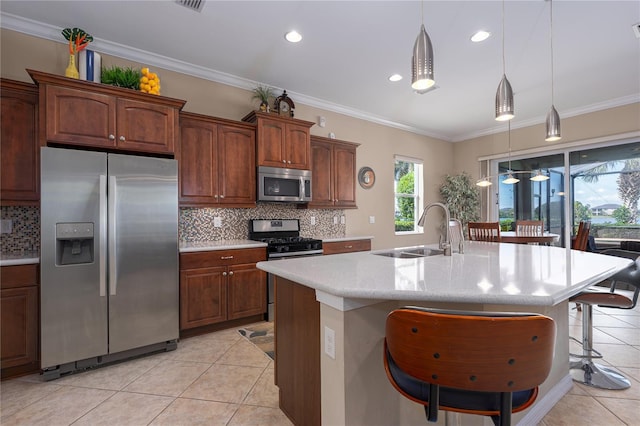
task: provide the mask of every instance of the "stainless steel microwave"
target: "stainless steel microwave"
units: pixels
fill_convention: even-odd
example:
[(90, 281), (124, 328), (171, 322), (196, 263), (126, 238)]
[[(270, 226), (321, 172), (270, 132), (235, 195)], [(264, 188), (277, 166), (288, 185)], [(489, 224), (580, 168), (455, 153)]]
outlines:
[(311, 178), (312, 174), (310, 170), (305, 170), (259, 166), (258, 171), (258, 201), (282, 202), (297, 203), (306, 203), (311, 201)]

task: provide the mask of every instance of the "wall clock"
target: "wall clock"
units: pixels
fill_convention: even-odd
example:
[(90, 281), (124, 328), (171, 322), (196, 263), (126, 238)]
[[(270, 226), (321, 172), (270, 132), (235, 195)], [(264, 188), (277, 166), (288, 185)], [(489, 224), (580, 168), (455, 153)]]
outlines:
[(286, 90), (284, 90), (282, 95), (276, 98), (274, 104), (274, 111), (278, 113), (279, 115), (287, 117), (293, 117), (294, 115), (295, 104), (288, 96)]
[(369, 167), (362, 167), (358, 173), (358, 181), (361, 187), (365, 189), (369, 189), (374, 186), (375, 180), (375, 174), (373, 170)]

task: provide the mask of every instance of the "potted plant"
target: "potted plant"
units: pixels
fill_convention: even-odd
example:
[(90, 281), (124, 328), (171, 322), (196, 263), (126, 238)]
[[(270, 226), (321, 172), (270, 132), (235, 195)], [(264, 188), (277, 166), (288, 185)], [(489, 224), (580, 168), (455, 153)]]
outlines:
[(269, 112), (269, 102), (270, 98), (274, 97), (273, 89), (271, 87), (267, 86), (258, 85), (257, 87), (252, 90), (253, 94), (252, 99), (256, 99), (260, 100), (260, 110), (263, 112)]
[(447, 175), (444, 182), (440, 188), (440, 193), (444, 203), (447, 205), (452, 218), (456, 218), (460, 220), (465, 228), (467, 223), (479, 220), (480, 203), (479, 192), (476, 186), (468, 174), (464, 173), (457, 175)]

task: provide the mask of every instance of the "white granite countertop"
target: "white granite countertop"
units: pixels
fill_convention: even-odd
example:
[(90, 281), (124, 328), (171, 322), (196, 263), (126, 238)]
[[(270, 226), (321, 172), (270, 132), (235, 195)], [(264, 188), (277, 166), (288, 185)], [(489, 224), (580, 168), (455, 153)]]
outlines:
[(27, 252), (19, 254), (3, 254), (0, 258), (0, 266), (8, 266), (30, 264), (37, 264), (40, 262), (39, 253), (37, 252)]
[(180, 253), (206, 251), (221, 250), (238, 249), (267, 247), (266, 243), (250, 240), (214, 240), (216, 241), (193, 242), (188, 242), (180, 243), (179, 250)]
[(339, 242), (343, 241), (360, 240), (372, 239), (375, 237), (371, 236), (347, 236), (343, 237), (331, 237), (327, 238), (319, 237), (315, 237), (313, 238), (320, 239), (324, 242)]
[[(291, 259), (284, 262), (261, 262), (257, 264), (258, 268), (315, 289), (317, 300), (346, 311), (357, 307), (357, 299), (364, 299), (362, 306), (369, 304), (374, 300), (426, 301), (543, 306), (553, 306), (567, 299), (590, 285), (595, 284), (630, 265), (632, 260), (556, 247), (501, 243), (465, 242), (465, 254), (453, 253), (452, 257), (436, 256), (416, 258), (394, 258), (375, 255), (383, 250)], [(431, 245), (415, 247), (437, 247)], [(345, 299), (353, 299), (351, 304)]]

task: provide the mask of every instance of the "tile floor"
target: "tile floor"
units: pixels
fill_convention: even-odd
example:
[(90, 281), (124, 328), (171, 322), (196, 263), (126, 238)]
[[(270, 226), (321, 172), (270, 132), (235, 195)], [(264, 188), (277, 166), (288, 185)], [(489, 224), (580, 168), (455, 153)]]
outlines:
[[(273, 361), (233, 329), (182, 340), (176, 351), (151, 356), (62, 378), (51, 382), (42, 382), (37, 374), (2, 382), (0, 386), (1, 399), (0, 424), (5, 425), (201, 425), (291, 425), (278, 406), (277, 389), (273, 384)], [(544, 419), (540, 426), (573, 425), (640, 425), (640, 307), (630, 311), (598, 308), (594, 312), (594, 341), (606, 361), (621, 370), (632, 382), (632, 388), (621, 391), (598, 390), (578, 384), (560, 401)], [(571, 308), (570, 315), (571, 335), (581, 336), (580, 314)], [(572, 351), (579, 351), (578, 346), (572, 346)]]

